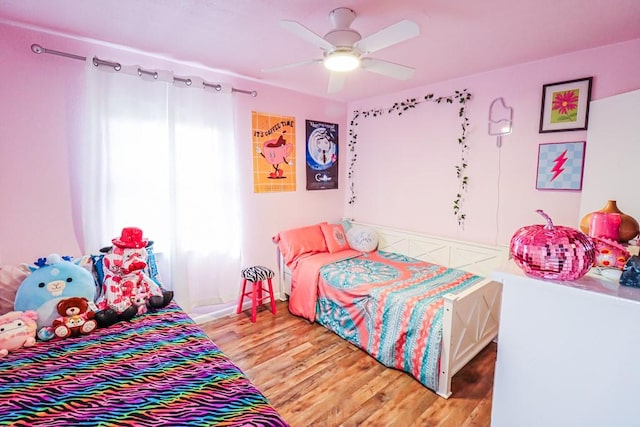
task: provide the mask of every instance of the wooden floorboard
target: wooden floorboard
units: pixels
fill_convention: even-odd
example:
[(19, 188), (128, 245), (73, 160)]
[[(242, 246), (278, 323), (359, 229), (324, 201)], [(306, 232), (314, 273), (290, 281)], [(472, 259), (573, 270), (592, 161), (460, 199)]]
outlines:
[(441, 398), (406, 373), (385, 367), (367, 354), (321, 326), (291, 315), (288, 311), (286, 302), (278, 302), (275, 317), (265, 308), (259, 309), (257, 323), (251, 323), (248, 312), (229, 316), (200, 325), (213, 340), (265, 395), (286, 421), (294, 427), (317, 426), (386, 426), (482, 427), (490, 425), (493, 378), (497, 346), (493, 342), (457, 374), (452, 381), (453, 395), (448, 399)]

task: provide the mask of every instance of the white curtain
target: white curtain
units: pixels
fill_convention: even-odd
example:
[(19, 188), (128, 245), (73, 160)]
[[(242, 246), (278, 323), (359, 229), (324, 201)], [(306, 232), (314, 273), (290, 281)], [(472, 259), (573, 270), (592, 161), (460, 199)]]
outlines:
[(166, 287), (174, 290), (176, 301), (188, 312), (196, 307), (228, 302), (237, 299), (240, 264), (239, 203), (237, 187), (237, 159), (231, 94), (203, 88), (201, 79), (192, 76), (192, 86), (174, 82), (170, 71), (157, 70), (157, 78), (146, 74), (139, 75), (137, 66), (123, 66), (119, 73), (107, 66), (96, 67), (88, 61), (86, 78), (87, 104), (84, 110), (84, 137), (76, 143), (77, 179), (80, 231), (86, 253), (95, 253), (102, 247), (110, 245), (112, 239), (119, 236), (123, 227), (135, 226), (142, 229), (145, 237), (154, 241), (154, 249), (161, 261), (161, 278)]

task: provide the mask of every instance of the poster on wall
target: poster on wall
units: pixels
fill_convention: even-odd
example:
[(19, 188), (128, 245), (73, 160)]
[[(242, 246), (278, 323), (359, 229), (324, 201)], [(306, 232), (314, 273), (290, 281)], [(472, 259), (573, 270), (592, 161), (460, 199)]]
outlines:
[(542, 190), (581, 190), (582, 186), (585, 151), (585, 141), (580, 141), (576, 142), (554, 143), (544, 143), (539, 145), (536, 188)]
[(313, 190), (338, 189), (338, 124), (327, 123), (318, 121), (306, 120), (306, 190)]
[(254, 193), (296, 191), (295, 150), (295, 118), (252, 111), (252, 133)]

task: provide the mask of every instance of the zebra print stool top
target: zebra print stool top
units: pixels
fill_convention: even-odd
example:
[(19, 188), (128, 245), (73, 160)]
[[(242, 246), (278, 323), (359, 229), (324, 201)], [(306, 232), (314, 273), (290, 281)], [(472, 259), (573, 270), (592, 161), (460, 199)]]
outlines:
[(266, 267), (262, 266), (252, 266), (242, 270), (241, 273), (242, 278), (252, 282), (257, 282), (269, 279), (274, 277), (274, 272), (270, 269)]

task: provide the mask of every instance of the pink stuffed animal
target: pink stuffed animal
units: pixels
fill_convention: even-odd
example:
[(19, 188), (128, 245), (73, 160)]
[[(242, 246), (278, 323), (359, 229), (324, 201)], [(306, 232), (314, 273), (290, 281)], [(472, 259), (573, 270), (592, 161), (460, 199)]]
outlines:
[(143, 238), (142, 232), (139, 228), (129, 227), (122, 230), (121, 237), (112, 240), (114, 247), (102, 258), (104, 275), (102, 293), (97, 302), (99, 310), (112, 309), (117, 315), (119, 320), (127, 320), (138, 314), (146, 312), (148, 308), (155, 309), (167, 306), (173, 297), (173, 292), (165, 291), (144, 272), (147, 266), (147, 248), (148, 240)]
[(9, 352), (14, 351), (22, 347), (29, 347), (36, 344), (37, 314), (35, 311), (13, 311), (0, 316), (0, 357), (6, 356)]

